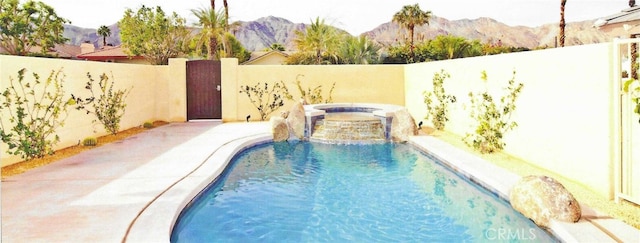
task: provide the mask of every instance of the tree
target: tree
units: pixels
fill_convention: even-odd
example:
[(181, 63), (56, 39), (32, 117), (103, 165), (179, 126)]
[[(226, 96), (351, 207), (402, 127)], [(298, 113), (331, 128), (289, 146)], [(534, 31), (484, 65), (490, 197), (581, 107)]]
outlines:
[(449, 35), (439, 35), (433, 40), (429, 41), (429, 51), (431, 54), (432, 59), (437, 60), (451, 59), (468, 57), (481, 55), (482, 48), (480, 42), (472, 42), (462, 37), (458, 37)]
[(304, 31), (296, 30), (295, 33), (297, 37), (294, 42), (300, 51), (307, 52), (315, 52), (316, 61), (315, 64), (321, 64), (323, 59), (323, 55), (333, 55), (340, 41), (340, 34), (332, 27), (325, 24), (318, 16), (315, 21), (308, 27)]
[(151, 64), (158, 65), (164, 65), (168, 64), (168, 59), (179, 56), (188, 52), (188, 45), (190, 37), (190, 33), (185, 26), (186, 20), (178, 16), (175, 12), (170, 16), (166, 16), (163, 10), (158, 6), (152, 9), (143, 5), (135, 14), (130, 8), (126, 10), (124, 16), (118, 23), (120, 30), (120, 35), (123, 46), (128, 55), (133, 56), (144, 56)]
[[(198, 26), (203, 28), (195, 39), (197, 48), (199, 49), (206, 45), (207, 53), (207, 58), (210, 60), (215, 60), (219, 59), (218, 53), (218, 49), (219, 40), (223, 40), (226, 32), (226, 19), (221, 12), (216, 13), (213, 8), (209, 9), (202, 8), (191, 10), (198, 20)], [(223, 50), (229, 49), (223, 43)]]
[(230, 54), (227, 56), (237, 58), (239, 62), (240, 63), (244, 62), (250, 59), (251, 54), (252, 53), (247, 50), (244, 47), (231, 33), (227, 32), (224, 35), (224, 43), (228, 43), (227, 48), (228, 49)]
[[(223, 4), (225, 13), (225, 25), (228, 29), (229, 25), (228, 20), (229, 20), (229, 16), (228, 5), (227, 0), (223, 0)], [(229, 30), (227, 29), (226, 29), (227, 31)]]
[(41, 54), (46, 54), (46, 52), (57, 44), (65, 43), (68, 39), (63, 37), (64, 24), (71, 22), (58, 16), (53, 8), (42, 2), (36, 2), (31, 0), (27, 1), (20, 7), (18, 0), (0, 0), (0, 21), (3, 25), (0, 28), (0, 46), (10, 54), (24, 56), (29, 54), (32, 48), (37, 46), (41, 48)]
[(565, 43), (565, 25), (566, 27), (565, 20), (565, 7), (567, 0), (559, 0), (561, 1), (560, 12), (560, 20), (559, 29), (560, 27), (559, 34), (559, 39), (560, 47), (564, 47)]
[(107, 26), (103, 25), (97, 29), (97, 34), (103, 38), (103, 46), (105, 46), (107, 45), (106, 41), (106, 37), (111, 35), (111, 31)]
[(340, 63), (347, 64), (373, 64), (379, 62), (379, 56), (378, 52), (381, 48), (378, 46), (364, 35), (357, 37), (347, 36), (338, 50), (338, 56), (340, 60)]
[(277, 51), (284, 51), (286, 50), (284, 46), (280, 43), (273, 43), (267, 48), (264, 49), (267, 51), (272, 51), (270, 50)]
[(428, 25), (431, 17), (431, 11), (422, 11), (417, 3), (414, 5), (408, 5), (404, 6), (400, 11), (394, 14), (392, 21), (404, 27), (409, 31), (410, 39), (410, 56), (411, 58), (410, 62), (413, 62), (413, 58), (415, 57), (414, 50), (414, 30), (416, 26), (420, 26), (426, 24)]

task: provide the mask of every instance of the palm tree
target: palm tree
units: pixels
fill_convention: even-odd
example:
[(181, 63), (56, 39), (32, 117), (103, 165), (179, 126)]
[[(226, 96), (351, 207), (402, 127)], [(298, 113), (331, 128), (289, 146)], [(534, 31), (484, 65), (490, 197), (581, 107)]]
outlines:
[(191, 10), (198, 20), (198, 26), (203, 27), (197, 38), (197, 48), (200, 48), (204, 45), (206, 45), (207, 51), (207, 55), (209, 60), (218, 60), (218, 48), (219, 40), (223, 40), (223, 47), (226, 51), (224, 40), (226, 27), (226, 19), (221, 12), (218, 13), (217, 14), (213, 8), (209, 9), (200, 8), (200, 9)]
[(340, 63), (347, 64), (373, 64), (379, 62), (379, 56), (378, 52), (381, 48), (379, 46), (369, 39), (368, 39), (366, 35), (362, 35), (358, 37), (346, 36), (344, 43), (340, 46), (339, 51)]
[(333, 54), (339, 43), (339, 34), (334, 28), (325, 24), (318, 16), (315, 21), (308, 27), (304, 31), (296, 30), (295, 33), (297, 37), (294, 41), (300, 51), (311, 51), (315, 52), (316, 60), (316, 64), (321, 64), (323, 55), (329, 54)]
[(565, 43), (565, 25), (566, 27), (565, 20), (565, 7), (567, 0), (561, 0), (560, 15), (561, 16), (560, 21), (559, 27), (560, 29), (559, 37), (560, 47), (564, 47)]
[(285, 51), (285, 47), (280, 43), (272, 43), (269, 47), (265, 48), (265, 50), (270, 51)]
[(227, 0), (223, 0), (223, 4), (225, 13), (225, 26), (227, 26), (228, 28), (229, 25), (228, 21), (229, 17), (228, 5)]
[(415, 56), (414, 51), (414, 30), (416, 26), (420, 26), (426, 24), (428, 25), (431, 17), (431, 11), (422, 11), (417, 3), (414, 5), (408, 5), (404, 6), (400, 11), (394, 14), (392, 21), (404, 27), (409, 31), (410, 39), (410, 58), (413, 60)]
[(107, 26), (103, 25), (97, 29), (97, 34), (103, 38), (103, 47), (106, 46), (106, 37), (111, 35), (111, 31)]

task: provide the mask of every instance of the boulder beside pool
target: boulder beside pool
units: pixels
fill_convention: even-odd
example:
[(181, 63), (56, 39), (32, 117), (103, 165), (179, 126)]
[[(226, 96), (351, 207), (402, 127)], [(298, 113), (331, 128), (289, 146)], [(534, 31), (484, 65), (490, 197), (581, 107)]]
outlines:
[(526, 176), (521, 179), (512, 189), (510, 193), (510, 202), (513, 208), (535, 222), (538, 226), (548, 228), (551, 220), (558, 220), (566, 222), (577, 222), (581, 216), (581, 209), (579, 203), (569, 191), (558, 181), (550, 177), (544, 176)]
[(418, 134), (418, 130), (414, 119), (411, 115), (406, 108), (398, 110), (394, 113), (390, 131), (392, 140), (398, 142), (407, 142), (410, 136), (414, 136)]
[(304, 134), (306, 118), (305, 117), (305, 111), (303, 106), (305, 102), (302, 100), (295, 103), (290, 109), (286, 120), (288, 124), (291, 129), (291, 134), (295, 136), (298, 140), (304, 140)]
[(273, 141), (275, 142), (288, 141), (286, 140), (290, 137), (289, 128), (285, 119), (281, 117), (277, 117), (273, 116), (270, 120), (272, 128), (273, 137)]

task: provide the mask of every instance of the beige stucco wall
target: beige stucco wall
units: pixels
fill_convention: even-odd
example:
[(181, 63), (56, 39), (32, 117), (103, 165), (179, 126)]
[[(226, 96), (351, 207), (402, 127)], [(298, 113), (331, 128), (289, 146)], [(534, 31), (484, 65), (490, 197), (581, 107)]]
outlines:
[[(617, 114), (614, 98), (617, 93), (613, 80), (612, 44), (608, 43), (461, 59), (406, 65), (328, 65), (318, 66), (238, 65), (237, 59), (222, 59), (222, 116), (224, 121), (243, 121), (249, 113), (254, 121), (259, 119), (258, 113), (245, 95), (238, 92), (241, 86), (284, 81), (293, 94), (299, 95), (295, 83), (298, 77), (306, 88), (321, 85), (325, 96), (332, 84), (336, 83), (333, 102), (383, 103), (407, 106), (417, 121), (425, 120), (426, 108), (423, 101), (423, 91), (431, 89), (433, 74), (443, 69), (452, 76), (444, 82), (447, 92), (457, 96), (458, 102), (451, 106), (450, 120), (446, 129), (461, 136), (473, 130), (469, 110), (468, 92), (480, 92), (486, 89), (497, 95), (502, 95), (507, 82), (516, 70), (516, 80), (525, 84), (517, 105), (517, 110), (513, 118), (520, 126), (506, 134), (506, 152), (583, 184), (604, 196), (611, 197), (613, 192), (613, 165), (619, 150)], [(134, 87), (127, 101), (127, 112), (122, 123), (123, 129), (138, 125), (147, 120), (185, 121), (186, 115), (186, 59), (172, 59), (169, 66), (156, 66), (76, 61), (55, 59), (0, 56), (0, 89), (5, 90), (9, 76), (15, 77), (18, 70), (24, 66), (44, 77), (52, 70), (64, 69), (67, 92), (85, 95), (86, 72), (91, 72), (95, 77), (104, 72), (113, 74), (119, 88)], [(100, 125), (94, 125), (100, 133), (93, 134), (92, 117), (72, 109), (65, 127), (58, 132), (63, 141), (58, 147), (73, 145), (85, 137), (105, 134)], [(2, 144), (2, 166), (16, 160), (6, 155), (6, 145)], [(479, 77), (484, 69), (490, 80), (484, 84)], [(287, 100), (282, 110), (288, 109), (293, 102)], [(6, 125), (7, 114), (3, 113), (2, 118)]]
[[(25, 81), (32, 80), (31, 73), (36, 72), (44, 82), (52, 70), (62, 70), (65, 76), (64, 80), (65, 98), (70, 98), (71, 94), (81, 97), (88, 97), (89, 93), (84, 87), (88, 81), (87, 72), (91, 73), (94, 80), (98, 81), (101, 74), (105, 73), (116, 82), (114, 90), (123, 89), (132, 89), (126, 100), (127, 104), (126, 112), (121, 121), (121, 129), (123, 130), (140, 125), (146, 121), (160, 120), (171, 121), (185, 121), (186, 117), (185, 64), (186, 59), (176, 59), (171, 61), (169, 66), (160, 66), (95, 62), (72, 60), (26, 57), (8, 56), (2, 55), (0, 59), (0, 90), (4, 91), (9, 85), (10, 78), (17, 79), (17, 71), (26, 67)], [(90, 136), (101, 136), (106, 134), (101, 124), (92, 124), (93, 116), (76, 110), (71, 106), (64, 126), (56, 131), (61, 140), (55, 148), (62, 148), (77, 144), (81, 140)], [(20, 161), (20, 157), (7, 155), (8, 146), (4, 143), (0, 144), (2, 166)], [(5, 126), (10, 126), (8, 110), (4, 109), (1, 118)]]
[[(333, 102), (348, 103), (361, 102), (366, 103), (380, 103), (400, 105), (404, 105), (404, 65), (269, 65), (238, 65), (234, 59), (222, 59), (222, 66), (222, 114), (224, 121), (243, 121), (247, 115), (251, 115), (251, 120), (259, 120), (260, 115), (244, 93), (239, 93), (240, 87), (247, 85), (252, 86), (258, 83), (267, 82), (271, 85), (282, 80), (297, 100), (300, 96), (295, 83), (298, 78), (305, 89), (321, 85), (323, 92), (323, 97), (327, 96), (331, 87), (335, 81), (335, 88), (333, 92)], [(285, 100), (285, 106), (272, 114), (279, 114), (279, 110), (288, 110), (291, 106), (293, 101)]]
[[(612, 62), (610, 54), (611, 44), (597, 44), (473, 58), (408, 65), (406, 69), (406, 105), (415, 118), (424, 120), (426, 113), (422, 92), (426, 90), (431, 90), (433, 74), (444, 68), (452, 77), (445, 81), (445, 90), (458, 98), (458, 102), (451, 106), (450, 121), (445, 129), (461, 136), (473, 131), (471, 119), (469, 115), (469, 92), (480, 92), (487, 89), (499, 98), (504, 92), (501, 88), (506, 87), (513, 71), (516, 71), (516, 80), (525, 84), (513, 118), (520, 126), (505, 135), (506, 152), (532, 162), (536, 165), (556, 172), (586, 185), (605, 196), (611, 197), (613, 187), (613, 142), (614, 125), (611, 119), (613, 110)], [(489, 80), (486, 84), (481, 81), (480, 76), (483, 69), (487, 72)]]

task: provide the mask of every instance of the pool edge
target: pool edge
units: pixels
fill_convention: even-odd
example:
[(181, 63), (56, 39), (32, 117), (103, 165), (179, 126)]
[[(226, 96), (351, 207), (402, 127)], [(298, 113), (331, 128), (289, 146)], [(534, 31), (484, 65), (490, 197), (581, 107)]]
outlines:
[[(448, 167), (461, 174), (493, 193), (505, 201), (509, 202), (509, 194), (512, 187), (519, 181), (521, 177), (507, 170), (434, 137), (425, 135), (411, 137), (409, 143), (419, 149), (437, 158)], [(604, 215), (581, 203), (582, 215), (581, 219), (575, 223), (570, 223), (553, 220), (552, 221), (548, 230), (559, 240), (564, 242), (633, 242), (640, 238), (640, 231), (618, 219)]]
[[(256, 132), (243, 137), (231, 139), (214, 150), (198, 169), (193, 171), (156, 198), (139, 216), (132, 224), (126, 236), (126, 242), (170, 242), (171, 233), (178, 217), (186, 205), (199, 193), (216, 178), (220, 175), (234, 155), (245, 148), (272, 140), (272, 135), (259, 128)], [(409, 143), (418, 149), (426, 152), (439, 159), (453, 169), (507, 201), (510, 188), (521, 178), (517, 175), (497, 166), (474, 155), (470, 154), (434, 137), (424, 135), (411, 137)], [(640, 238), (640, 231), (616, 219), (607, 218), (582, 204), (583, 210), (582, 220), (575, 224), (559, 222), (552, 222), (550, 230), (559, 240), (566, 242), (605, 241), (629, 241)], [(213, 133), (208, 135), (214, 139), (217, 134)]]

